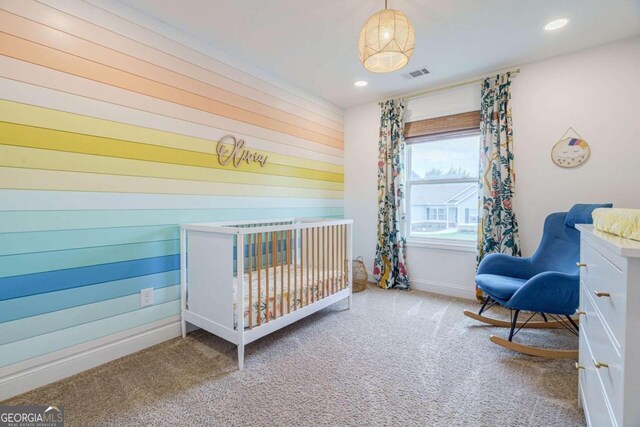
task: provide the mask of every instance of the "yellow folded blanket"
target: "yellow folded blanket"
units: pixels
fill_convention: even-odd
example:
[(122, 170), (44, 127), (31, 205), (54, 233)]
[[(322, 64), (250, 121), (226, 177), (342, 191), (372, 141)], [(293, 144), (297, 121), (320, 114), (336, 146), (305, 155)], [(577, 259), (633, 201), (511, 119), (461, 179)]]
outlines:
[(594, 228), (623, 237), (640, 241), (640, 209), (606, 208), (598, 208), (593, 211), (592, 215)]

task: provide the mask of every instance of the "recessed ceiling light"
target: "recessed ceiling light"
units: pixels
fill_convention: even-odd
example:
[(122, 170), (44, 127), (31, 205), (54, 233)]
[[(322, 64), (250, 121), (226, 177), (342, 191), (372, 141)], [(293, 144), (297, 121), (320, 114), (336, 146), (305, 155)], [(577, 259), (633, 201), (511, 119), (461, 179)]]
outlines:
[(357, 87), (362, 87), (367, 86), (368, 82), (366, 81), (357, 81), (353, 84)]
[(569, 20), (565, 18), (561, 18), (561, 19), (554, 20), (545, 25), (544, 29), (547, 31), (551, 31), (559, 29), (565, 26), (569, 21)]

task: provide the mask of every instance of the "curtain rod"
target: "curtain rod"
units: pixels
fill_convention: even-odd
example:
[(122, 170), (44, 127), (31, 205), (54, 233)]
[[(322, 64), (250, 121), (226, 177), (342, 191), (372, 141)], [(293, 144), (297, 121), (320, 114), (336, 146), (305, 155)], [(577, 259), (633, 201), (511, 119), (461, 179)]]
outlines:
[[(452, 84), (446, 86), (438, 87), (418, 92), (409, 93), (404, 95), (398, 96), (398, 98), (408, 99), (407, 100), (416, 98), (430, 94), (436, 92), (444, 90), (452, 89), (463, 86), (483, 81), (485, 78), (493, 76), (500, 73), (500, 72), (496, 72), (480, 77)], [(520, 73), (520, 68), (517, 68), (508, 70), (501, 72), (505, 73), (509, 72), (513, 76), (514, 76)]]

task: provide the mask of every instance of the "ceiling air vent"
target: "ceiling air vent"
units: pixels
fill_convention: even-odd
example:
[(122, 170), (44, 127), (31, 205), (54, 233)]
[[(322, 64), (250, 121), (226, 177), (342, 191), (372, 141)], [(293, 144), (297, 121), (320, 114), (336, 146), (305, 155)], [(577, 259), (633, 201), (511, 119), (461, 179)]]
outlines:
[(407, 73), (403, 75), (406, 79), (411, 79), (426, 75), (430, 73), (428, 69), (426, 68), (422, 68), (417, 70)]

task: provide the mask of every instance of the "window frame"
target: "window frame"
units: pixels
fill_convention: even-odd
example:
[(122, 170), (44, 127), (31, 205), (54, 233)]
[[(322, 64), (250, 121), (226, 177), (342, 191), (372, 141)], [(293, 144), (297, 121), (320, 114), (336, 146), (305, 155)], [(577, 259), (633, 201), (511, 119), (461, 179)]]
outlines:
[[(407, 148), (405, 153), (406, 175), (406, 218), (404, 222), (404, 229), (408, 245), (412, 246), (439, 249), (459, 250), (467, 252), (475, 252), (477, 243), (475, 239), (471, 240), (452, 239), (417, 236), (411, 232), (411, 187), (415, 185), (430, 185), (454, 183), (478, 183), (479, 177), (431, 180), (425, 179), (411, 180), (412, 164), (412, 146), (416, 145), (468, 136), (474, 136), (478, 137), (478, 156), (480, 152), (480, 128), (475, 129), (457, 130), (422, 136), (416, 136), (406, 139)], [(446, 222), (446, 211), (447, 207), (445, 205), (445, 217), (444, 221)], [(479, 215), (479, 206), (475, 208)], [(460, 209), (458, 206), (458, 213)]]

